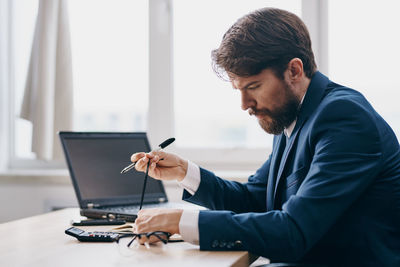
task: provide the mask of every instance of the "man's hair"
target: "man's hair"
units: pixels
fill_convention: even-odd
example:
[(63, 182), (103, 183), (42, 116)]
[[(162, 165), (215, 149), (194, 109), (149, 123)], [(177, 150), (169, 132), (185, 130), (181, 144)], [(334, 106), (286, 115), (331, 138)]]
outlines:
[(284, 10), (273, 8), (264, 8), (255, 11), (239, 19), (224, 35), (219, 48), (212, 51), (213, 68), (219, 77), (223, 77), (225, 72), (231, 73), (241, 77), (246, 77), (256, 75), (266, 68), (273, 70), (277, 76), (282, 79), (285, 71), (290, 60), (294, 58), (300, 58), (303, 63), (303, 68), (306, 75), (309, 79), (316, 71), (316, 65), (313, 52), (311, 46), (311, 41), (308, 30), (300, 18), (294, 14)]

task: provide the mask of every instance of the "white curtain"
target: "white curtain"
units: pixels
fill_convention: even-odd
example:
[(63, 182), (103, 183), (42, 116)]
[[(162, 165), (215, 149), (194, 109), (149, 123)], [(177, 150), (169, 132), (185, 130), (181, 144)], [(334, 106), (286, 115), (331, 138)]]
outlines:
[(67, 4), (67, 0), (40, 0), (28, 72), (24, 96), (21, 111), (21, 117), (32, 122), (33, 127), (32, 140), (32, 151), (35, 152), (38, 159), (49, 160), (62, 158), (62, 152), (60, 143), (56, 132), (62, 130), (72, 130), (73, 104), (73, 95), (71, 50), (70, 39)]

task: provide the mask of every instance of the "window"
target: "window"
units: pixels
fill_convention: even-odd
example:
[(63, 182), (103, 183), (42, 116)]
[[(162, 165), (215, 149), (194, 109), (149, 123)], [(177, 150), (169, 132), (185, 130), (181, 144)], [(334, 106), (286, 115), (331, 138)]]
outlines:
[(110, 0), (86, 0), (84, 1), (69, 1), (74, 84), (74, 129), (78, 131), (146, 131), (146, 126), (148, 103), (148, 6), (147, 0), (134, 1), (128, 0), (120, 0), (116, 1)]
[(330, 78), (334, 81), (357, 90), (364, 94), (378, 112), (389, 124), (400, 139), (400, 110), (398, 104), (400, 96), (400, 82), (397, 77), (399, 70), (397, 62), (400, 62), (400, 36), (397, 31), (400, 24), (400, 19), (398, 12), (400, 5), (399, 1), (354, 1), (337, 0), (329, 2), (329, 68)]

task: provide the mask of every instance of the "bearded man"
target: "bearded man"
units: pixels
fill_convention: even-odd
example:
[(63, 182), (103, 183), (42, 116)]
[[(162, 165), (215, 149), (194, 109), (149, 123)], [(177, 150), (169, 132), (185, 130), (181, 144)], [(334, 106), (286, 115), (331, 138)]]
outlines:
[(131, 161), (137, 161), (136, 169), (144, 172), (149, 162), (149, 175), (155, 179), (176, 180), (184, 188), (183, 199), (207, 208), (207, 210), (195, 211), (176, 209), (159, 209), (141, 210), (136, 221), (136, 232), (166, 231), (172, 233), (180, 233), (185, 241), (199, 244), (201, 250), (245, 250), (268, 258), (273, 262), (294, 262), (300, 264), (322, 264), (326, 266), (400, 266), (400, 150), (399, 143), (392, 129), (359, 92), (333, 82), (317, 70), (307, 28), (297, 16), (287, 11), (271, 8), (265, 8), (251, 13), (238, 20), (225, 34), (219, 48), (212, 52), (214, 68), (219, 75), (228, 77), (234, 88), (240, 91), (242, 108), (258, 118), (260, 126), (268, 133), (275, 135), (272, 152), (266, 162), (244, 184), (225, 180), (181, 157), (166, 152), (138, 153), (132, 155)]

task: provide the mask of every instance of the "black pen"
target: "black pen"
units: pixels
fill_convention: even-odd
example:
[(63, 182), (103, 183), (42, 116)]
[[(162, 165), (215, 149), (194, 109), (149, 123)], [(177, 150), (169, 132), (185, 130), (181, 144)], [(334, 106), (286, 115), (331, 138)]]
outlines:
[[(150, 151), (153, 152), (159, 151), (161, 150), (169, 145), (175, 141), (175, 138), (170, 138), (161, 143), (157, 149)], [(133, 163), (124, 168), (121, 172), (121, 174), (128, 172), (130, 170), (135, 167), (136, 162), (133, 162)]]

